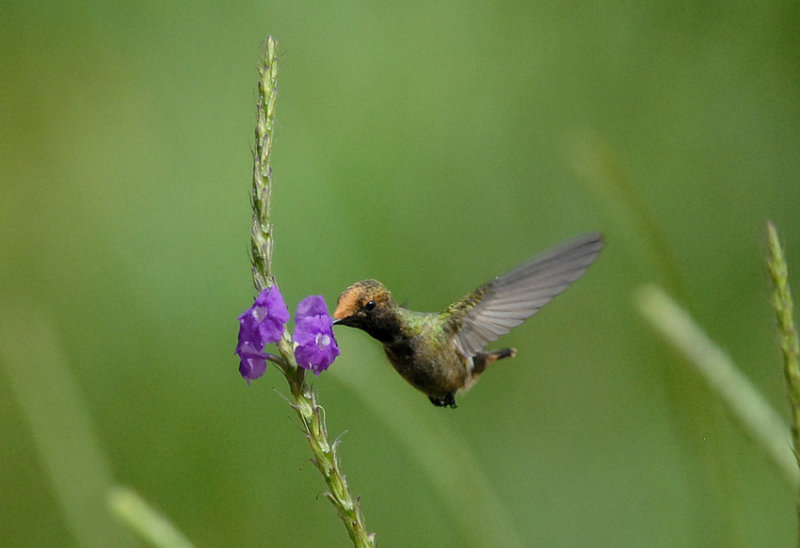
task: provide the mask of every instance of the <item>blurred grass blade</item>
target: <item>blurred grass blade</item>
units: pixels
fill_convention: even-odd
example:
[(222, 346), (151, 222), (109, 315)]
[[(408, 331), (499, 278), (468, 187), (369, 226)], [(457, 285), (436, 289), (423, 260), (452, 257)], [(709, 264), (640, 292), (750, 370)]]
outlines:
[(193, 544), (164, 517), (154, 509), (140, 496), (135, 492), (125, 487), (117, 486), (111, 489), (108, 494), (108, 503), (115, 514), (144, 539), (156, 547), (171, 548), (192, 548)]
[(721, 349), (713, 343), (691, 317), (660, 288), (653, 286), (645, 286), (638, 291), (636, 301), (640, 311), (671, 345), (684, 354), (706, 379), (713, 390), (719, 394), (755, 441), (771, 458), (793, 490), (800, 488), (800, 475), (789, 442), (788, 429), (781, 418)]
[(667, 242), (667, 238), (658, 221), (656, 211), (649, 206), (624, 168), (624, 164), (612, 146), (598, 134), (588, 131), (576, 131), (571, 133), (568, 140), (568, 151), (571, 167), (588, 190), (594, 193), (609, 213), (608, 218), (621, 224), (620, 230), (627, 234), (634, 234), (645, 244), (652, 254), (652, 259), (667, 282), (671, 290), (679, 295), (684, 295), (683, 282), (676, 258)]
[(0, 363), (9, 381), (15, 400), (28, 422), (43, 470), (52, 485), (54, 494), (77, 545), (86, 547), (133, 546), (133, 537), (112, 519), (105, 501), (105, 495), (112, 484), (112, 475), (102, 447), (94, 432), (90, 417), (77, 385), (57, 343), (49, 323), (38, 313), (35, 304), (5, 301), (0, 309)]

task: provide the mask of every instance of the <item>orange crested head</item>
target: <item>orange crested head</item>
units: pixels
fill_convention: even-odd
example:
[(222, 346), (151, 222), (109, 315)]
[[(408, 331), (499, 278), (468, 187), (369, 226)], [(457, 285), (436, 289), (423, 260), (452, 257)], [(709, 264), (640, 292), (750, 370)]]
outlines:
[(380, 281), (370, 279), (355, 283), (342, 292), (338, 299), (336, 309), (333, 315), (335, 324), (356, 325), (369, 316), (371, 312), (392, 307), (394, 303), (391, 293)]

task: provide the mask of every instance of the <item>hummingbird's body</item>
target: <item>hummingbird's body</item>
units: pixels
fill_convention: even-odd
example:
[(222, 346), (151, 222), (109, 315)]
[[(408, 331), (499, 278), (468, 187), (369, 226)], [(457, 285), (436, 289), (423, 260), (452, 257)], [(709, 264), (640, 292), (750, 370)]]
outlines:
[(434, 405), (455, 407), (455, 392), (469, 389), (490, 363), (502, 358), (513, 357), (517, 351), (510, 349), (484, 351), (485, 345), (506, 333), (532, 315), (578, 278), (595, 259), (602, 245), (602, 235), (593, 232), (540, 255), (509, 272), (481, 286), (440, 313), (427, 313), (408, 310), (398, 305), (387, 288), (375, 280), (364, 280), (349, 287), (340, 295), (334, 315), (334, 323), (360, 328), (382, 343), (387, 357), (397, 371), (413, 386), (427, 395)]

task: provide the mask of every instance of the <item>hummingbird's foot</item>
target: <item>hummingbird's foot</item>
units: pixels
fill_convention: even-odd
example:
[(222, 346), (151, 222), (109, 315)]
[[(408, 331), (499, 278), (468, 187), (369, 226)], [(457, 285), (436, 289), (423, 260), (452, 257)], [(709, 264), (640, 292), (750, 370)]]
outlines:
[(474, 377), (484, 372), (488, 365), (498, 360), (506, 358), (512, 358), (516, 356), (516, 349), (512, 348), (505, 348), (503, 349), (477, 353), (472, 359), (473, 361), (473, 366), (472, 373)]
[(455, 393), (453, 392), (448, 394), (444, 399), (435, 398), (429, 396), (429, 400), (437, 407), (445, 407), (456, 408), (457, 406), (455, 400)]

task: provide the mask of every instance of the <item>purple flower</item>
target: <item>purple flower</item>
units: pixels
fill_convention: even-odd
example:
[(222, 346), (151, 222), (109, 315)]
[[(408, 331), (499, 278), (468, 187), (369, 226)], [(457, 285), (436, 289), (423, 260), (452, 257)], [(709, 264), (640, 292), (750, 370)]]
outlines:
[(265, 344), (277, 342), (282, 336), (285, 326), (289, 319), (289, 312), (277, 287), (273, 286), (262, 291), (255, 300), (254, 304), (239, 316), (240, 327), (239, 338), (240, 345), (244, 342), (249, 342), (261, 347)]
[(236, 353), (240, 356), (240, 362), (239, 371), (242, 376), (249, 384), (250, 380), (254, 380), (263, 375), (266, 369), (266, 364), (267, 354), (259, 350), (252, 343), (246, 342), (238, 344)]
[(273, 286), (262, 291), (255, 300), (254, 304), (239, 316), (240, 327), (236, 352), (240, 358), (240, 373), (248, 382), (261, 376), (266, 368), (266, 355), (263, 350), (265, 344), (277, 342), (282, 336), (289, 318), (289, 312), (277, 287)]
[(298, 364), (304, 368), (312, 371), (317, 375), (322, 371), (327, 369), (340, 353), (332, 328), (332, 321), (329, 315), (323, 298), (318, 295), (312, 295), (300, 302), (298, 306), (295, 321), (294, 341), (297, 345), (294, 351)]

